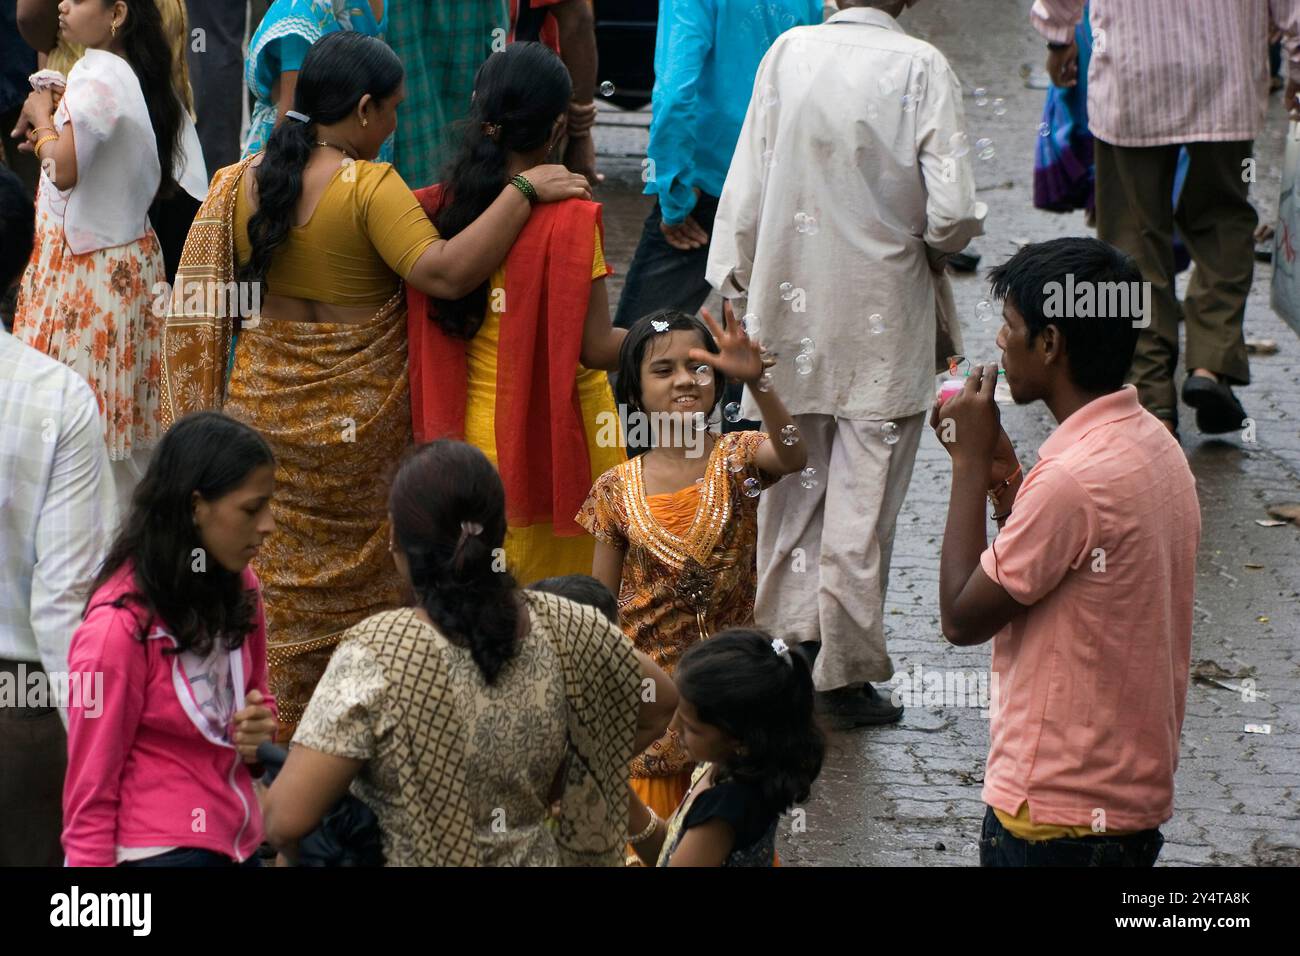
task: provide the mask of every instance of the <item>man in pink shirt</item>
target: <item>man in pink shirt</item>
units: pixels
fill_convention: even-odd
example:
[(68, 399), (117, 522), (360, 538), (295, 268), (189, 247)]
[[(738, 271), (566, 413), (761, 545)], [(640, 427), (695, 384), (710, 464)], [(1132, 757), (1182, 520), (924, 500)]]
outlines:
[[(1007, 382), (1018, 405), (1042, 399), (1059, 424), (1024, 477), (994, 401), (996, 366), (975, 368), (963, 391), (935, 408), (930, 421), (953, 459), (952, 489), (941, 560), (940, 595), (943, 634), (954, 645), (974, 645), (993, 638), (994, 699), (983, 798), (988, 805), (981, 840), (982, 865), (1153, 865), (1163, 842), (1158, 827), (1173, 814), (1173, 786), (1188, 684), (1195, 566), (1201, 523), (1194, 478), (1176, 441), (1123, 382), (1136, 343), (1141, 304), (1115, 293), (1140, 286), (1141, 275), (1130, 258), (1097, 239), (1067, 238), (1026, 247), (991, 273), (992, 292), (1005, 301), (998, 339)], [(986, 494), (1000, 531), (988, 546), (983, 509)]]
[[(1256, 213), (1247, 196), (1254, 177), (1253, 142), (1264, 122), (1270, 79), (1268, 57), (1270, 20), (1281, 30), (1290, 61), (1287, 103), (1294, 111), (1300, 76), (1300, 0), (1092, 0), (1089, 13), (1094, 39), (1088, 78), (1088, 115), (1095, 146), (1097, 236), (1133, 256), (1152, 290), (1148, 321), (1139, 339), (1130, 375), (1143, 405), (1176, 433), (1179, 412), (1174, 377), (1178, 363), (1180, 316), (1186, 327), (1184, 402), (1197, 410), (1197, 428), (1208, 435), (1240, 429), (1246, 414), (1230, 386), (1249, 384), (1249, 367), (1243, 332), (1244, 307), (1252, 284)], [(1086, 0), (1035, 0), (1031, 21), (1049, 43), (1047, 69), (1056, 86), (1071, 87), (1078, 81), (1074, 29), (1084, 13)], [(1175, 289), (1173, 235), (1175, 223), (1196, 266), (1180, 308)], [(1186, 147), (1191, 162), (1177, 209), (1171, 200), (1180, 147)]]

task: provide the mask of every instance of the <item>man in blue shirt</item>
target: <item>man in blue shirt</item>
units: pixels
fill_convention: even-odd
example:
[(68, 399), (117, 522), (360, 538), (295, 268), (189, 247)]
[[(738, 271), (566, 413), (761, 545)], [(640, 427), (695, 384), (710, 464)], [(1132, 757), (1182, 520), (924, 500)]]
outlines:
[(694, 314), (712, 291), (705, 277), (714, 214), (747, 109), (759, 63), (776, 38), (791, 27), (821, 22), (822, 0), (661, 0), (656, 43), (652, 125), (644, 173), (646, 194), (657, 196), (623, 285), (614, 325), (626, 328), (647, 313), (666, 306)]

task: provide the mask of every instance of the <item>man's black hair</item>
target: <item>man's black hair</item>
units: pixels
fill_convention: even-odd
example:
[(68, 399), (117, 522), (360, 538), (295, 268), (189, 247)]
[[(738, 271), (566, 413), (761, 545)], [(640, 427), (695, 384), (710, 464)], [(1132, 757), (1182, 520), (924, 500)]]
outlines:
[(7, 291), (22, 275), (30, 259), (34, 243), (35, 213), (33, 201), (29, 198), (20, 178), (7, 168), (0, 167), (0, 295)]
[[(1139, 310), (1142, 276), (1133, 259), (1107, 243), (1094, 238), (1068, 237), (1027, 245), (988, 275), (994, 297), (1008, 300), (1024, 318), (1030, 343), (1049, 325), (1055, 325), (1064, 338), (1070, 378), (1077, 387), (1089, 393), (1102, 394), (1117, 390), (1123, 385), (1131, 364), (1139, 333), (1134, 323), (1143, 319)], [(1088, 289), (1094, 304), (1091, 316), (1074, 315), (1075, 296)], [(1152, 308), (1147, 294), (1146, 309)]]

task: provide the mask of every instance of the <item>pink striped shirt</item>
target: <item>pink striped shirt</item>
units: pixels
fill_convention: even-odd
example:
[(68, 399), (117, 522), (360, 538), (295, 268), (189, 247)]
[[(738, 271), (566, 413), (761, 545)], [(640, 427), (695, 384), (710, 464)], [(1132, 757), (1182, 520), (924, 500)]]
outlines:
[[(1094, 135), (1112, 145), (1138, 147), (1205, 141), (1253, 140), (1259, 133), (1265, 116), (1269, 84), (1268, 47), (1270, 21), (1282, 31), (1292, 76), (1300, 76), (1300, 0), (1092, 0), (1090, 15), (1095, 44), (1087, 79), (1089, 124)], [(1084, 11), (1085, 0), (1035, 0), (1031, 13), (1033, 24), (1049, 42), (1069, 43)]]

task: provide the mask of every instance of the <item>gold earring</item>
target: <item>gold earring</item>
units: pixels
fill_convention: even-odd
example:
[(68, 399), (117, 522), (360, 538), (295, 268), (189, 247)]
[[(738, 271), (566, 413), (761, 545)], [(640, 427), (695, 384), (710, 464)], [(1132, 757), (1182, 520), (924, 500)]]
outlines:
[(116, 37), (118, 26), (116, 22), (111, 22), (111, 33), (113, 37)]
[(364, 127), (368, 127), (368, 119), (363, 116), (361, 121), (361, 125)]

